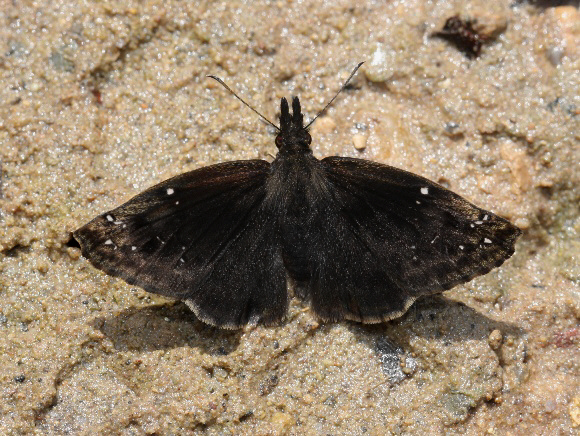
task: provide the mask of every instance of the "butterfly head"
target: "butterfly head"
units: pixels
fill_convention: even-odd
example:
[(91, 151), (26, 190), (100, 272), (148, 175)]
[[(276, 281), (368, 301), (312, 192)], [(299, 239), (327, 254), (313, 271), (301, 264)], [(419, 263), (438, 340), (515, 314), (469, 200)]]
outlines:
[(298, 97), (293, 97), (292, 102), (292, 114), (290, 114), (288, 101), (283, 97), (281, 101), (280, 130), (276, 138), (276, 145), (280, 151), (292, 153), (310, 151), (311, 137), (308, 131), (304, 126), (300, 103)]

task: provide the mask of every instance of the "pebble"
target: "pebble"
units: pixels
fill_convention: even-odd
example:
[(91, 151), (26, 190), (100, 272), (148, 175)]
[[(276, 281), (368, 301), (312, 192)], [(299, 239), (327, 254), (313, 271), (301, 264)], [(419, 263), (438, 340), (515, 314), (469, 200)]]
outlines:
[(395, 59), (395, 50), (391, 47), (381, 43), (379, 43), (374, 46), (370, 55), (370, 61), (365, 66), (363, 72), (368, 80), (375, 83), (379, 83), (388, 81), (394, 73), (392, 65), (396, 64)]
[(539, 43), (545, 47), (547, 59), (554, 65), (560, 64), (564, 56), (574, 58), (580, 55), (580, 47), (577, 42), (580, 41), (580, 12), (573, 6), (557, 6), (559, 7), (550, 8), (545, 11), (541, 19), (541, 29), (543, 31), (538, 33), (540, 39)]
[(497, 350), (501, 345), (503, 337), (501, 331), (497, 329), (494, 329), (490, 334), (488, 338), (488, 342), (490, 346), (493, 350)]
[(508, 25), (508, 21), (507, 16), (500, 14), (489, 14), (482, 12), (477, 14), (476, 19), (474, 26), (475, 30), (483, 36), (490, 39), (494, 39), (506, 31)]
[(363, 150), (366, 148), (367, 144), (367, 139), (366, 135), (358, 134), (356, 134), (352, 136), (352, 141), (355, 148), (355, 149), (359, 150)]
[(514, 185), (514, 188), (518, 188), (518, 191), (525, 191), (530, 190), (532, 179), (529, 169), (532, 165), (524, 149), (522, 149), (515, 143), (509, 140), (505, 140), (500, 145), (500, 155), (506, 162), (516, 182), (517, 186)]
[(313, 129), (319, 134), (327, 134), (333, 132), (336, 127), (336, 123), (333, 118), (327, 116), (323, 116), (318, 119), (313, 125)]
[(576, 428), (580, 426), (580, 396), (575, 396), (572, 400), (569, 407), (569, 413), (572, 423), (572, 427)]
[(275, 427), (278, 433), (284, 433), (292, 428), (295, 422), (293, 418), (290, 414), (283, 412), (276, 412), (272, 415), (271, 422)]
[(580, 36), (580, 13), (577, 8), (571, 5), (566, 6), (561, 6), (552, 8), (554, 17), (561, 29), (562, 35), (565, 45), (565, 54), (571, 56), (575, 54)]

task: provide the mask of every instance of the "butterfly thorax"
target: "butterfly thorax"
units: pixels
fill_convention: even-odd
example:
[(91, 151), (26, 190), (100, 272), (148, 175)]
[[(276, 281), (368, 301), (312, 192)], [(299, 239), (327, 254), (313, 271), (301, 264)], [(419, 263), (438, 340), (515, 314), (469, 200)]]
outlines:
[(311, 137), (308, 131), (303, 124), (303, 117), (300, 104), (298, 97), (293, 97), (292, 102), (292, 114), (290, 114), (288, 102), (285, 98), (281, 98), (280, 131), (277, 136), (275, 141), (280, 153), (286, 155), (294, 154), (311, 153), (310, 145), (311, 143)]
[(293, 228), (289, 232), (296, 235), (303, 234), (302, 229), (308, 227), (308, 221), (312, 215), (312, 209), (316, 204), (318, 181), (320, 177), (318, 173), (322, 170), (320, 162), (313, 154), (310, 148), (311, 137), (308, 131), (304, 126), (299, 97), (292, 97), (292, 114), (290, 113), (288, 101), (284, 98), (281, 99), (280, 130), (276, 138), (276, 145), (280, 149), (271, 167), (271, 174), (268, 184), (268, 191), (280, 209), (281, 221)]

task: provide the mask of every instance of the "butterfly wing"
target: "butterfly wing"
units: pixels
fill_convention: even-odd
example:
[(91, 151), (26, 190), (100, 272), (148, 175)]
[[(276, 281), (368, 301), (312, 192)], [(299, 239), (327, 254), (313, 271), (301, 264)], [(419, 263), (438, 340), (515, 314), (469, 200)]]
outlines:
[(117, 276), (150, 292), (184, 300), (202, 321), (221, 327), (234, 328), (257, 322), (272, 324), (285, 317), (288, 303), (285, 272), (277, 239), (276, 221), (264, 200), (266, 193), (265, 181), (270, 171), (270, 163), (260, 160), (223, 163), (188, 172), (165, 181), (143, 192), (119, 207), (101, 215), (74, 232), (74, 237), (80, 243), (83, 255), (96, 267), (113, 276)]
[(514, 244), (521, 231), (506, 220), (475, 206), (456, 194), (420, 176), (392, 167), (359, 159), (330, 157), (320, 161), (323, 175), (317, 184), (318, 198), (310, 219), (315, 230), (308, 234), (310, 256), (301, 273), (290, 275), (303, 277), (297, 282), (320, 317), (328, 320), (349, 319), (366, 322), (378, 322), (400, 316), (418, 296), (440, 292), (481, 275), (500, 265), (514, 253)]

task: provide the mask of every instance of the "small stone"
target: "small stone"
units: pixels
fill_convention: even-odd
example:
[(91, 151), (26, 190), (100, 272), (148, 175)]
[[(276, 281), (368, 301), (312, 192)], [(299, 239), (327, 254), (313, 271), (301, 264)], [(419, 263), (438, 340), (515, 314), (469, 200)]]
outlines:
[(19, 375), (19, 376), (14, 377), (14, 381), (18, 383), (23, 383), (26, 379), (27, 378), (23, 375)]
[(564, 55), (572, 59), (578, 56), (580, 52), (580, 46), (578, 42), (580, 39), (580, 12), (573, 6), (560, 6), (552, 8), (548, 8), (542, 15), (541, 22), (541, 30), (538, 34), (538, 43), (545, 47), (547, 59), (554, 65), (559, 65)]
[(514, 224), (518, 227), (523, 230), (526, 230), (530, 228), (531, 224), (529, 219), (525, 217), (523, 217), (515, 219)]
[(67, 255), (73, 260), (77, 260), (79, 259), (81, 254), (81, 250), (77, 248), (73, 247), (67, 247), (66, 250)]
[(313, 125), (315, 131), (319, 134), (327, 134), (333, 132), (336, 127), (336, 123), (333, 118), (327, 116), (323, 116), (316, 121)]
[(530, 190), (532, 178), (529, 169), (533, 167), (526, 153), (526, 151), (510, 140), (505, 140), (500, 145), (500, 155), (506, 162), (516, 182), (517, 183), (513, 187), (519, 191), (515, 193)]
[(490, 334), (488, 338), (488, 342), (490, 346), (493, 350), (497, 350), (501, 345), (503, 337), (501, 331), (497, 329), (494, 329)]
[(363, 72), (368, 80), (375, 83), (380, 83), (388, 81), (394, 75), (393, 65), (396, 65), (395, 58), (395, 49), (380, 43), (375, 45), (370, 55), (370, 62), (366, 63)]
[(555, 411), (557, 407), (557, 403), (555, 400), (551, 399), (549, 400), (547, 400), (544, 404), (544, 409), (547, 413), (551, 413)]
[(48, 262), (46, 260), (42, 259), (37, 262), (37, 270), (42, 273), (44, 274), (45, 273), (49, 270), (50, 266)]
[(580, 27), (578, 24), (580, 21), (580, 13), (577, 8), (571, 5), (561, 6), (553, 8), (553, 13), (557, 24), (561, 29), (563, 38), (565, 45), (565, 54), (569, 56), (577, 55), (576, 49), (578, 48), (578, 40), (580, 36)]
[(565, 54), (564, 48), (559, 46), (553, 47), (555, 46), (550, 46), (546, 48), (546, 56), (552, 65), (556, 66), (560, 64)]
[(218, 366), (213, 368), (213, 375), (218, 381), (223, 382), (228, 376), (228, 372), (223, 368)]
[(41, 88), (42, 90), (42, 83), (35, 81), (29, 85), (29, 89), (34, 92), (39, 91)]
[(485, 38), (490, 39), (496, 39), (500, 35), (506, 31), (508, 25), (508, 21), (507, 16), (498, 14), (488, 14), (482, 13), (477, 15), (476, 21), (474, 25), (475, 30)]
[(572, 400), (569, 407), (569, 414), (572, 422), (572, 426), (575, 428), (580, 427), (580, 396), (575, 396)]
[(363, 150), (366, 148), (367, 144), (367, 137), (364, 135), (358, 134), (356, 134), (352, 136), (352, 141), (355, 148), (355, 149), (359, 150)]
[(276, 412), (272, 415), (271, 422), (276, 428), (277, 434), (286, 433), (293, 426), (295, 422), (293, 418), (290, 414), (283, 412)]

